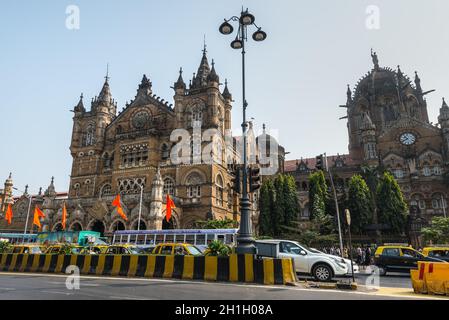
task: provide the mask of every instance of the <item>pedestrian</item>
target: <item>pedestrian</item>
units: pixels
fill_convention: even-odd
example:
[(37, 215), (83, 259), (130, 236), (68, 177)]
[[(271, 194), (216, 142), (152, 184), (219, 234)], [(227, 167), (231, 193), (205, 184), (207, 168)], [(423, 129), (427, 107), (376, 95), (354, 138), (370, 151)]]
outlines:
[(371, 251), (370, 246), (367, 246), (366, 250), (365, 251), (365, 266), (367, 266), (371, 265)]
[(349, 256), (348, 249), (346, 246), (344, 249), (343, 258), (347, 259)]
[(357, 260), (357, 264), (361, 265), (362, 263), (362, 249), (359, 245), (356, 250)]

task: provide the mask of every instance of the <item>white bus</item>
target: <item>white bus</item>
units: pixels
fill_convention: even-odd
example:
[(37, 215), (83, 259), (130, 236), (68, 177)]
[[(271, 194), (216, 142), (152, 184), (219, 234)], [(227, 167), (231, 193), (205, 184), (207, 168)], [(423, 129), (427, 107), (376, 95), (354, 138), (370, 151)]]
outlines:
[(113, 233), (112, 244), (131, 244), (143, 246), (147, 246), (156, 245), (160, 243), (186, 243), (201, 247), (208, 246), (209, 243), (215, 240), (220, 241), (230, 246), (235, 246), (238, 229), (173, 229), (169, 230), (143, 230), (139, 231), (135, 230), (129, 230), (117, 231)]

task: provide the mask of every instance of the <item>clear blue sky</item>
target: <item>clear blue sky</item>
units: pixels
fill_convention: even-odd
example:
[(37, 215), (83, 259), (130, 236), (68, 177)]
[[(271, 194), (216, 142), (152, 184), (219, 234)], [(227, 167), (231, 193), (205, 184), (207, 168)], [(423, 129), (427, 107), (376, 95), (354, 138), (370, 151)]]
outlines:
[[(0, 100), (1, 116), (0, 135), (2, 143), (0, 161), (0, 177), (1, 183), (12, 170), (16, 187), (23, 189), (26, 183), (34, 193), (41, 186), (46, 188), (54, 175), (57, 191), (67, 191), (72, 160), (69, 150), (72, 123), (72, 109), (83, 91), (87, 107), (91, 98), (100, 92), (106, 70), (106, 63), (110, 64), (111, 90), (121, 109), (127, 101), (133, 98), (143, 73), (151, 77), (155, 94), (172, 102), (173, 92), (170, 87), (177, 78), (180, 65), (185, 71), (185, 78), (190, 78), (200, 62), (204, 34), (206, 34), (209, 59), (214, 58), (221, 79), (228, 78), (235, 101), (233, 115), (236, 131), (241, 120), (241, 91), (240, 54), (229, 47), (230, 37), (223, 37), (217, 29), (224, 18), (239, 13), (243, 1), (172, 0), (164, 1), (137, 0), (127, 1), (86, 0), (78, 1), (45, 1), (3, 0), (0, 5)], [(287, 158), (312, 157), (322, 152), (347, 153), (346, 122), (337, 120), (346, 112), (337, 106), (346, 102), (346, 84), (353, 86), (372, 66), (370, 54), (371, 46), (378, 52), (381, 66), (396, 67), (399, 63), (403, 71), (412, 77), (415, 70), (419, 71), (424, 89), (437, 89), (428, 99), (430, 119), (436, 123), (442, 95), (449, 97), (449, 68), (448, 21), (449, 3), (445, 0), (415, 1), (405, 0), (385, 1), (365, 0), (325, 1), (283, 1), (254, 0), (243, 2), (256, 16), (256, 21), (268, 34), (267, 42), (248, 44), (248, 87), (249, 117), (255, 117), (258, 128), (265, 122), (270, 129), (278, 130), (280, 141), (291, 154)], [(80, 30), (68, 30), (65, 25), (67, 5), (78, 5), (80, 9)], [(367, 5), (377, 5), (380, 10), (380, 30), (370, 30), (365, 27)]]

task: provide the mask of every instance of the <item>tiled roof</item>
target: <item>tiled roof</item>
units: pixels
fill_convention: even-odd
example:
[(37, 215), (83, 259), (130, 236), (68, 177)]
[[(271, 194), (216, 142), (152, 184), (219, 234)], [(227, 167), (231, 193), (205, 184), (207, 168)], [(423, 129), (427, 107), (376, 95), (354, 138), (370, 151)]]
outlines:
[[(312, 170), (315, 169), (316, 162), (316, 158), (306, 158), (304, 159), (290, 160), (286, 160), (284, 164), (284, 171), (287, 172), (294, 172), (296, 171), (298, 166), (301, 162), (302, 161), (307, 165), (308, 169)], [(337, 155), (329, 156), (327, 157), (328, 163), (330, 166), (334, 166), (337, 159), (340, 158), (343, 160), (345, 166), (351, 166), (355, 164), (355, 163), (352, 158), (350, 158), (349, 154), (344, 154), (342, 155)]]

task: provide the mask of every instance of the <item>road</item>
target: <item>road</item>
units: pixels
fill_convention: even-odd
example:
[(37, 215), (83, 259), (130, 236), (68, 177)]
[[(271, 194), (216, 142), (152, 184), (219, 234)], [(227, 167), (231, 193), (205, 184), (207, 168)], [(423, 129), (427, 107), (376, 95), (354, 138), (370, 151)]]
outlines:
[(171, 300), (174, 296), (178, 300), (317, 300), (346, 300), (413, 299), (418, 297), (412, 295), (408, 296), (399, 296), (388, 293), (374, 293), (315, 289), (305, 288), (301, 286), (296, 287), (278, 286), (265, 286), (245, 284), (210, 283), (203, 282), (157, 279), (113, 278), (81, 276), (80, 290), (67, 290), (66, 285), (66, 276), (62, 275), (22, 274), (0, 273), (0, 300), (20, 299), (31, 300), (106, 300), (114, 299), (127, 300)]

